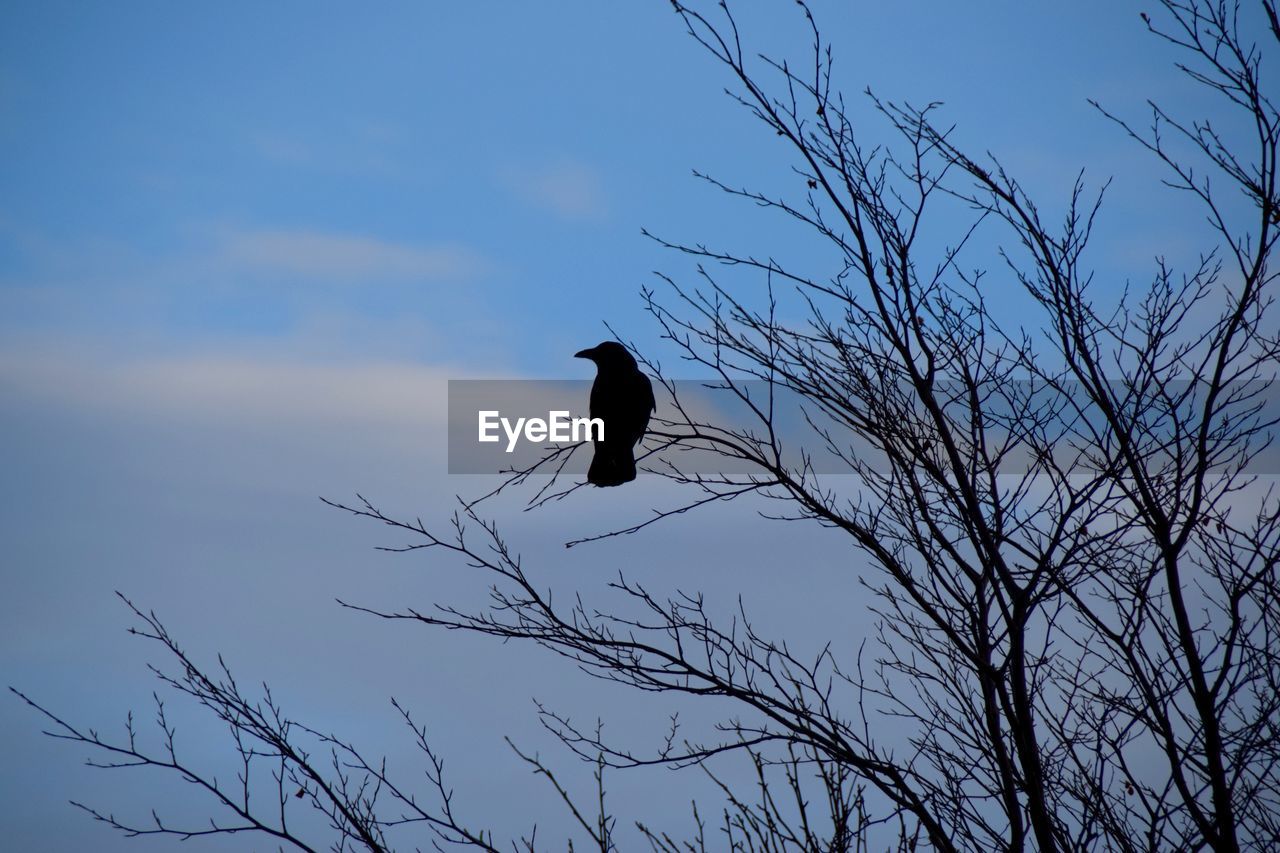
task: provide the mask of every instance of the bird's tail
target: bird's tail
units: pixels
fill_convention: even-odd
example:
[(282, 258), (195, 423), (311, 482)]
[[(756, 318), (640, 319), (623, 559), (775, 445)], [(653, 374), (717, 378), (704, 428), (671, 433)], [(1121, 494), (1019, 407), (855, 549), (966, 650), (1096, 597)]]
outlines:
[(603, 487), (616, 486), (635, 480), (637, 472), (633, 452), (630, 447), (614, 449), (597, 445), (588, 473), (588, 482)]

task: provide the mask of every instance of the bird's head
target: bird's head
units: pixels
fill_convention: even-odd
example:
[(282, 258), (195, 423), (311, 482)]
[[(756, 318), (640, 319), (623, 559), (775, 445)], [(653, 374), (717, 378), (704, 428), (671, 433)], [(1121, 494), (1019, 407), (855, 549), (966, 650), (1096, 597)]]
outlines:
[(630, 368), (635, 369), (637, 366), (635, 360), (622, 344), (615, 341), (605, 341), (590, 349), (585, 349), (575, 353), (575, 357), (588, 359), (594, 362), (600, 369), (619, 368)]

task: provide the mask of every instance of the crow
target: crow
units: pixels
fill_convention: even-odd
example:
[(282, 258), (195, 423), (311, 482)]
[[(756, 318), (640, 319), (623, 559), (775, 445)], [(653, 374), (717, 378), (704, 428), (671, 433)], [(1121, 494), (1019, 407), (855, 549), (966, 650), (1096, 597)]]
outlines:
[(656, 404), (650, 379), (640, 371), (634, 358), (621, 344), (614, 341), (606, 341), (593, 348), (580, 351), (574, 357), (592, 360), (598, 369), (590, 394), (589, 411), (591, 418), (600, 418), (604, 424), (602, 440), (594, 440), (594, 454), (588, 473), (588, 482), (598, 486), (617, 486), (635, 479), (636, 469), (633, 448), (643, 436)]

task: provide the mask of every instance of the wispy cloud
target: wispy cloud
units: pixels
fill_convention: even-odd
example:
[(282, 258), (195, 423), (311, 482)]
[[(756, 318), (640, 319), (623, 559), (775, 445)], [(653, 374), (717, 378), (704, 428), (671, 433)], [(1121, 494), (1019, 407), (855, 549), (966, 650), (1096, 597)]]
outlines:
[(244, 140), (252, 153), (281, 166), (340, 175), (356, 174), (374, 178), (394, 178), (401, 181), (412, 178), (415, 173), (415, 164), (405, 130), (396, 124), (372, 119), (344, 118), (302, 131), (295, 127), (253, 130), (247, 133)]
[(480, 256), (468, 248), (446, 244), (420, 245), (392, 242), (372, 237), (302, 230), (260, 230), (232, 232), (226, 239), (224, 247), (228, 259), (236, 263), (270, 271), (298, 274), (324, 280), (444, 280), (470, 278), (482, 272), (487, 265)]
[(527, 202), (566, 219), (587, 220), (602, 218), (607, 211), (603, 182), (598, 172), (585, 164), (568, 160), (537, 167), (507, 170), (503, 177), (505, 183)]
[(54, 350), (69, 343), (124, 354), (187, 352), (209, 346), (236, 348), (270, 345), (273, 352), (310, 360), (378, 358), (437, 361), (453, 358), (499, 371), (513, 361), (514, 336), (493, 295), (506, 270), (502, 263), (465, 244), (429, 239), (398, 241), (381, 239), (369, 232), (323, 231), (225, 221), (178, 226), (181, 239), (163, 249), (124, 241), (56, 236), (6, 226), (0, 210), (0, 253), (7, 257), (0, 269), (0, 357), (18, 346)]
[(463, 371), (397, 361), (364, 361), (352, 363), (316, 363), (287, 358), (214, 352), (204, 354), (112, 359), (72, 350), (64, 353), (0, 351), (0, 387), (18, 396), (120, 415), (146, 422), (173, 422), (185, 419), (208, 426), (305, 429), (333, 432), (354, 427), (375, 428), (381, 436), (403, 429), (419, 443), (440, 434), (436, 444), (443, 448), (443, 429), (446, 422), (446, 380)]

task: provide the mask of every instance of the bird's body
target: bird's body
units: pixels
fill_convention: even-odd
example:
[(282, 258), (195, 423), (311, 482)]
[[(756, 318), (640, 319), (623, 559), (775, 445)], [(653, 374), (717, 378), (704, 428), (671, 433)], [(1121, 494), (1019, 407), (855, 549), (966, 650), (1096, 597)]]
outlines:
[(634, 448), (643, 436), (656, 404), (650, 380), (638, 367), (634, 359), (621, 344), (607, 340), (594, 348), (578, 352), (574, 356), (592, 360), (597, 365), (597, 375), (590, 394), (590, 417), (603, 421), (603, 440), (594, 441), (594, 455), (588, 473), (588, 481), (598, 486), (615, 486), (636, 479)]

